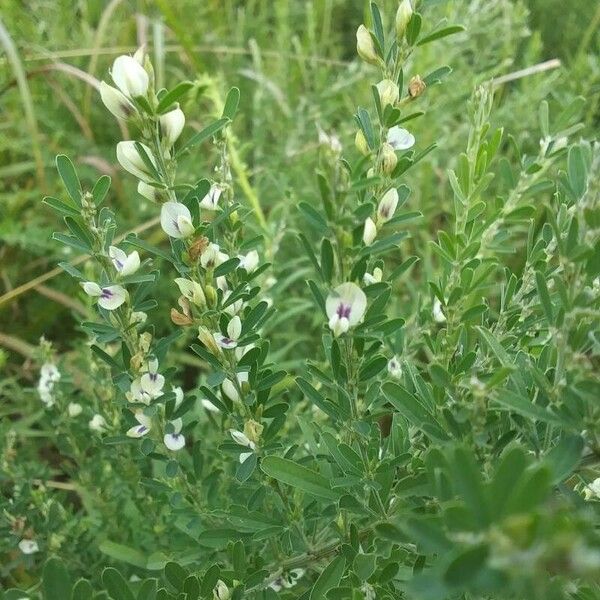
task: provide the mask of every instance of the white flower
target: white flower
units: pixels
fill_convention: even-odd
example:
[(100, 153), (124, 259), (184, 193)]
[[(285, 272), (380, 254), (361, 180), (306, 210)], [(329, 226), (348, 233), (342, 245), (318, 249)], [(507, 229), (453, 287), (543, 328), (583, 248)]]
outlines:
[(405, 32), (406, 28), (408, 24), (411, 19), (413, 12), (410, 0), (401, 0), (396, 15), (395, 20), (395, 24), (396, 34), (399, 42), (401, 40)]
[(117, 89), (109, 85), (102, 81), (100, 84), (100, 90), (101, 100), (109, 111), (117, 118), (125, 120), (129, 118), (137, 112), (135, 108), (128, 98)]
[(81, 283), (81, 284), (86, 294), (93, 297), (97, 297), (99, 306), (107, 310), (114, 310), (120, 307), (127, 300), (128, 296), (126, 289), (119, 285), (101, 287), (96, 283), (90, 281)]
[(81, 405), (78, 403), (70, 402), (67, 407), (67, 410), (69, 417), (73, 418), (78, 416), (82, 413), (83, 409)]
[(361, 24), (356, 32), (357, 46), (357, 53), (364, 61), (373, 64), (378, 64), (380, 60), (376, 52), (374, 44), (370, 33), (366, 27)]
[(333, 290), (329, 295), (326, 301), (326, 312), (329, 319), (329, 326), (336, 337), (348, 331), (350, 327), (356, 326), (362, 319), (366, 310), (367, 300), (363, 291), (355, 284), (351, 282), (347, 282), (340, 285)]
[[(240, 399), (238, 393), (237, 388), (231, 380), (225, 379), (222, 384), (222, 390), (224, 395), (232, 401), (236, 401)], [(248, 382), (248, 372), (238, 372), (237, 375), (237, 381), (239, 386), (242, 387), (244, 383)]]
[(387, 370), (390, 376), (395, 379), (400, 379), (402, 376), (402, 369), (398, 357), (394, 355), (388, 362), (387, 366)]
[(438, 323), (443, 323), (447, 320), (442, 310), (442, 306), (440, 300), (435, 296), (433, 304), (432, 313), (434, 320)]
[(398, 158), (393, 148), (388, 142), (382, 144), (381, 151), (381, 167), (384, 174), (388, 175), (392, 174), (398, 162)]
[(376, 86), (379, 96), (383, 110), (388, 105), (394, 105), (398, 102), (399, 98), (399, 89), (397, 84), (393, 81), (389, 79), (382, 79)]
[(38, 543), (34, 540), (28, 539), (23, 539), (19, 542), (18, 546), (22, 553), (26, 555), (37, 553), (39, 549)]
[(194, 227), (192, 223), (192, 217), (190, 211), (183, 203), (168, 201), (163, 204), (161, 208), (161, 228), (171, 237), (180, 239), (190, 237), (194, 232)]
[(215, 211), (218, 207), (218, 203), (222, 190), (217, 184), (212, 185), (207, 194), (200, 200), (199, 205), (205, 209)]
[(304, 569), (297, 568), (299, 569), (294, 569), (282, 575), (272, 582), (269, 587), (278, 593), (282, 588), (289, 589), (295, 586), (305, 573)]
[(250, 440), (244, 433), (238, 430), (230, 429), (229, 432), (233, 440), (239, 445), (245, 446), (250, 448), (254, 450), (256, 447), (255, 443)]
[(413, 135), (405, 129), (401, 128), (398, 126), (394, 126), (388, 131), (387, 140), (394, 150), (406, 150), (412, 147), (415, 143), (415, 139)]
[(206, 269), (212, 269), (229, 259), (228, 255), (220, 251), (219, 245), (212, 243), (210, 243), (201, 255), (200, 260), (201, 266)]
[(372, 285), (378, 283), (382, 281), (383, 273), (381, 268), (377, 267), (373, 270), (373, 274), (366, 272), (363, 277), (363, 281), (365, 285)]
[(40, 376), (37, 387), (37, 390), (41, 400), (46, 406), (48, 408), (52, 407), (55, 403), (53, 392), (54, 387), (56, 382), (60, 381), (61, 375), (56, 366), (52, 363), (47, 362), (43, 364), (40, 370)]
[(93, 431), (103, 431), (106, 427), (106, 422), (103, 416), (99, 414), (95, 414), (88, 424), (90, 429)]
[(204, 292), (201, 285), (197, 282), (183, 278), (177, 278), (173, 281), (177, 284), (182, 295), (186, 298), (193, 304), (201, 307), (206, 305), (206, 300)]
[(585, 499), (589, 500), (593, 498), (599, 500), (600, 500), (600, 476), (586, 486), (585, 486), (583, 490)]
[(160, 189), (145, 182), (140, 180), (138, 183), (137, 189), (138, 193), (150, 201), (155, 202), (158, 200), (161, 191)]
[(133, 98), (146, 95), (149, 85), (149, 79), (148, 74), (136, 59), (126, 55), (123, 55), (116, 58), (112, 66), (111, 75), (114, 82), (123, 94), (129, 97)]
[(205, 410), (215, 413), (220, 413), (221, 411), (218, 407), (213, 404), (210, 400), (206, 399), (201, 399), (201, 403)]
[(377, 214), (378, 222), (385, 223), (393, 217), (399, 201), (399, 196), (396, 188), (390, 188), (383, 196), (378, 206)]
[(130, 316), (130, 323), (141, 324), (145, 323), (147, 319), (147, 313), (146, 313), (142, 311), (133, 311)]
[(241, 333), (241, 319), (236, 314), (229, 322), (227, 326), (227, 336), (222, 335), (220, 332), (214, 333), (214, 339), (219, 346), (225, 349), (233, 349), (237, 347), (237, 341)]
[(318, 130), (318, 140), (320, 145), (325, 146), (334, 154), (340, 154), (342, 151), (342, 145), (340, 141), (339, 137), (334, 134), (328, 134), (319, 127)]
[[(138, 152), (134, 141), (128, 140), (117, 143), (116, 152), (117, 160), (125, 170), (136, 177), (145, 181), (152, 179), (152, 174), (148, 167)], [(140, 144), (152, 164), (156, 167), (156, 161), (150, 149), (143, 144)]]
[(40, 377), (44, 379), (53, 383), (58, 382), (61, 378), (60, 372), (56, 366), (52, 363), (47, 362), (43, 364), (40, 370)]
[(127, 276), (136, 272), (140, 266), (140, 258), (138, 252), (135, 250), (128, 255), (122, 250), (114, 246), (109, 246), (109, 255), (116, 270), (122, 276)]
[(259, 256), (257, 250), (253, 250), (244, 255), (237, 255), (240, 262), (239, 267), (243, 268), (247, 273), (252, 273), (257, 267), (259, 263)]
[(178, 386), (177, 387), (173, 386), (172, 387), (172, 391), (174, 392), (175, 396), (175, 408), (178, 408), (182, 403), (184, 399), (184, 393), (182, 388)]
[(229, 600), (231, 596), (230, 592), (227, 586), (223, 581), (219, 579), (213, 590), (213, 600)]
[(180, 450), (185, 447), (185, 437), (180, 433), (182, 428), (182, 419), (177, 419), (171, 422), (171, 426), (172, 425), (174, 429), (173, 433), (165, 434), (163, 440), (165, 445), (168, 449), (172, 451), (176, 451)]
[(185, 124), (185, 116), (183, 112), (179, 107), (160, 116), (159, 120), (162, 137), (166, 142), (169, 147), (173, 145), (180, 135)]
[(376, 237), (377, 233), (377, 229), (375, 223), (369, 216), (365, 221), (364, 225), (363, 234), (363, 242), (366, 246), (370, 246), (373, 242)]
[(376, 600), (377, 596), (375, 590), (372, 585), (368, 584), (370, 583), (364, 582), (360, 589), (363, 595), (363, 599), (366, 600)]
[(126, 433), (127, 436), (134, 438), (139, 438), (144, 436), (150, 431), (151, 427), (151, 418), (147, 416), (140, 410), (134, 412), (134, 418), (138, 421), (138, 425), (131, 427)]
[(140, 402), (144, 404), (149, 405), (151, 401), (158, 398), (163, 395), (163, 389), (165, 381), (164, 376), (153, 371), (151, 371), (134, 380), (131, 384), (129, 394), (129, 400), (132, 402)]

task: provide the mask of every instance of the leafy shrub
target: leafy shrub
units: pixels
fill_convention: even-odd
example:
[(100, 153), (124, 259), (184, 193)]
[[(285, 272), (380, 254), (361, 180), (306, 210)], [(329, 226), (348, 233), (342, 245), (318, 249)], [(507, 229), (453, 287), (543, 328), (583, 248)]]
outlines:
[[(89, 178), (62, 153), (55, 162), (65, 190), (44, 201), (64, 219), (65, 229), (52, 237), (87, 260), (63, 260), (59, 266), (81, 284), (76, 309), (85, 316), (70, 353), (62, 355), (45, 340), (38, 350), (41, 372), (27, 410), (10, 409), (3, 446), (5, 598), (394, 598), (507, 597), (594, 598), (600, 569), (597, 394), (600, 252), (596, 145), (579, 138), (584, 101), (567, 93), (544, 100), (547, 83), (494, 109), (495, 84), (487, 82), (506, 40), (476, 41), (513, 4), (473, 2), (468, 29), (433, 19), (436, 8), (415, 12), (406, 0), (382, 14), (374, 3), (356, 38), (368, 82), (344, 92), (359, 97), (352, 129), (355, 147), (328, 125), (327, 113), (300, 117), (302, 97), (286, 99), (261, 71), (255, 71), (254, 108), (268, 92), (285, 116), (245, 113), (244, 86), (221, 93), (221, 84), (208, 78), (161, 87), (162, 73), (143, 50), (118, 57), (100, 91), (104, 104), (128, 129), (132, 139), (117, 144), (117, 160), (137, 182), (137, 200), (161, 227), (159, 235), (119, 227), (122, 213), (135, 227), (137, 210), (112, 200), (111, 177)], [(238, 124), (253, 118), (257, 142), (252, 149), (271, 169), (251, 179), (239, 153)], [(288, 160), (301, 152), (297, 141), (319, 133), (313, 162)], [(448, 85), (451, 68), (439, 62), (440, 46), (456, 64), (459, 85)], [(197, 102), (205, 110), (195, 133), (183, 126)], [(525, 13), (518, 3), (510, 14), (518, 26)], [(526, 107), (529, 113), (520, 131), (514, 116)], [(39, 577), (33, 567), (41, 556), (49, 556)], [(23, 393), (7, 380), (5, 394)], [(506, 33), (519, 39), (523, 32), (517, 25)]]

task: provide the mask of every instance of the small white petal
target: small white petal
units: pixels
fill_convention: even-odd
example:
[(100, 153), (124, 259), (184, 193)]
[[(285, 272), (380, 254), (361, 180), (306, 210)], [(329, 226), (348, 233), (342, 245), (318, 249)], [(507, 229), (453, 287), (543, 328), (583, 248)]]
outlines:
[(22, 553), (28, 555), (36, 553), (39, 551), (39, 546), (35, 540), (23, 539), (19, 542), (18, 546)]
[(227, 332), (229, 337), (234, 340), (238, 339), (241, 333), (242, 326), (240, 318), (236, 314), (229, 322), (227, 328)]
[(241, 452), (239, 456), (239, 460), (240, 464), (244, 463), (246, 460), (252, 456), (253, 452)]
[(253, 443), (242, 431), (230, 429), (230, 434), (233, 439), (237, 444), (248, 447), (254, 447)]
[(215, 332), (213, 335), (215, 341), (219, 347), (226, 349), (233, 349), (237, 347), (237, 341), (229, 337), (225, 336), (219, 332)]
[(216, 185), (212, 185), (208, 193), (201, 199), (199, 203), (201, 207), (207, 210), (217, 210), (218, 206), (218, 202), (222, 192), (222, 189)]
[(93, 297), (99, 297), (102, 293), (102, 289), (97, 283), (88, 281), (89, 282), (83, 282), (80, 284), (83, 288), (86, 294)]
[(163, 440), (165, 445), (169, 450), (174, 451), (182, 450), (185, 446), (185, 437), (179, 433), (174, 434), (165, 434)]
[(67, 410), (69, 417), (73, 418), (78, 416), (81, 414), (83, 410), (82, 406), (78, 403), (76, 403), (72, 402), (68, 404)]
[[(117, 160), (124, 169), (136, 177), (144, 181), (151, 180), (152, 178), (150, 170), (138, 152), (136, 146), (136, 142), (129, 140), (118, 142), (116, 149)], [(155, 167), (156, 162), (151, 150), (143, 144), (140, 144), (151, 162)]]
[(377, 229), (375, 223), (369, 216), (365, 221), (364, 225), (363, 236), (363, 242), (366, 246), (370, 246), (376, 238), (377, 233)]
[(89, 428), (94, 431), (103, 431), (106, 427), (106, 422), (103, 416), (99, 414), (95, 414), (89, 422)]
[(221, 413), (220, 409), (207, 399), (202, 399), (201, 402), (202, 405), (207, 411), (215, 413)]
[(115, 285), (113, 286), (103, 287), (97, 303), (103, 308), (107, 310), (114, 310), (120, 307), (122, 304), (126, 302), (128, 295), (127, 291), (121, 286)]
[(179, 107), (162, 115), (159, 120), (161, 132), (164, 139), (169, 147), (173, 145), (180, 135), (185, 124), (185, 117), (183, 112)]
[(390, 129), (388, 133), (387, 140), (394, 150), (405, 150), (411, 148), (415, 143), (415, 139), (413, 135), (405, 129), (395, 126)]

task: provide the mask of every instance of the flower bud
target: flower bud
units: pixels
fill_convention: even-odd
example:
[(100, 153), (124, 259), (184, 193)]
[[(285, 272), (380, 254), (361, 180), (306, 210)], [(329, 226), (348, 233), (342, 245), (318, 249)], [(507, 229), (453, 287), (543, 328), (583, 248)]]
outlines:
[(410, 22), (413, 12), (411, 2), (411, 0), (401, 0), (400, 4), (397, 11), (395, 20), (395, 24), (397, 39), (399, 42), (403, 37), (404, 35), (409, 22)]
[[(124, 169), (136, 177), (145, 181), (152, 179), (149, 169), (138, 152), (134, 141), (122, 141), (117, 144), (116, 154), (118, 161)], [(154, 157), (147, 145), (139, 144), (145, 151), (152, 164), (156, 164)]]
[(206, 297), (207, 305), (209, 308), (213, 308), (216, 306), (217, 302), (217, 295), (216, 291), (214, 287), (210, 285), (206, 287), (205, 292)]
[(370, 152), (367, 142), (362, 130), (359, 129), (356, 134), (355, 139), (355, 146), (362, 155), (367, 156)]
[(384, 174), (389, 175), (393, 172), (397, 164), (398, 160), (397, 156), (394, 150), (390, 144), (384, 143), (382, 147), (381, 156), (381, 167)]
[(424, 92), (426, 88), (426, 84), (419, 75), (415, 75), (409, 82), (408, 88), (408, 92), (411, 98), (415, 98), (419, 96)]
[(391, 188), (385, 193), (380, 202), (378, 207), (377, 216), (378, 222), (383, 223), (387, 222), (393, 217), (399, 201), (399, 196), (396, 188)]
[(361, 24), (356, 32), (357, 46), (357, 52), (361, 59), (370, 64), (379, 64), (380, 60), (375, 48), (373, 40), (369, 31), (365, 26)]
[(213, 600), (229, 600), (231, 596), (230, 592), (227, 586), (223, 581), (219, 579), (216, 585), (213, 590)]
[(171, 320), (175, 325), (182, 326), (189, 326), (193, 324), (193, 319), (174, 308), (171, 308), (170, 316)]
[(159, 120), (162, 137), (169, 147), (173, 145), (180, 135), (185, 124), (185, 117), (183, 112), (179, 107), (162, 115)]
[(188, 249), (188, 253), (189, 257), (192, 261), (196, 261), (200, 257), (202, 253), (207, 247), (209, 243), (208, 237), (201, 236), (193, 241)]
[(254, 443), (257, 444), (263, 431), (264, 427), (263, 425), (251, 419), (246, 421), (244, 425), (244, 433), (249, 440)]
[(145, 182), (140, 180), (138, 184), (137, 189), (138, 193), (147, 199), (153, 202), (158, 202), (160, 198), (162, 190), (160, 188), (150, 185)]
[(364, 225), (363, 236), (363, 241), (366, 246), (370, 246), (373, 242), (377, 234), (376, 226), (373, 220), (369, 216), (365, 221)]
[(118, 90), (102, 81), (100, 84), (100, 94), (102, 102), (111, 113), (116, 117), (123, 120), (127, 120), (136, 114), (137, 111), (131, 102), (127, 98), (127, 97)]
[(125, 55), (117, 57), (114, 61), (111, 72), (112, 79), (121, 92), (130, 98), (133, 98), (146, 95), (149, 87), (149, 76), (141, 64), (135, 58)]
[(198, 330), (198, 339), (201, 341), (208, 351), (210, 351), (213, 355), (218, 356), (221, 354), (221, 350), (214, 338), (212, 333), (204, 326), (200, 326)]
[(381, 104), (383, 110), (388, 104), (393, 106), (399, 101), (399, 89), (397, 84), (393, 81), (389, 79), (384, 79), (377, 84), (376, 87), (378, 91)]
[(397, 379), (401, 379), (402, 375), (402, 368), (399, 360), (397, 356), (394, 356), (388, 361), (387, 368), (388, 373), (392, 378)]

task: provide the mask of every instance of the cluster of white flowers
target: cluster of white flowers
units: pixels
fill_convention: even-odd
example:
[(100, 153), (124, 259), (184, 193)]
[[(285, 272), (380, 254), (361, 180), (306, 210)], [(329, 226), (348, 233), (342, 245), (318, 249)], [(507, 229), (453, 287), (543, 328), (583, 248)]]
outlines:
[(60, 380), (61, 376), (60, 372), (54, 364), (46, 361), (41, 368), (37, 388), (38, 393), (42, 402), (49, 408), (53, 406), (55, 402), (55, 398), (53, 393), (55, 384)]

